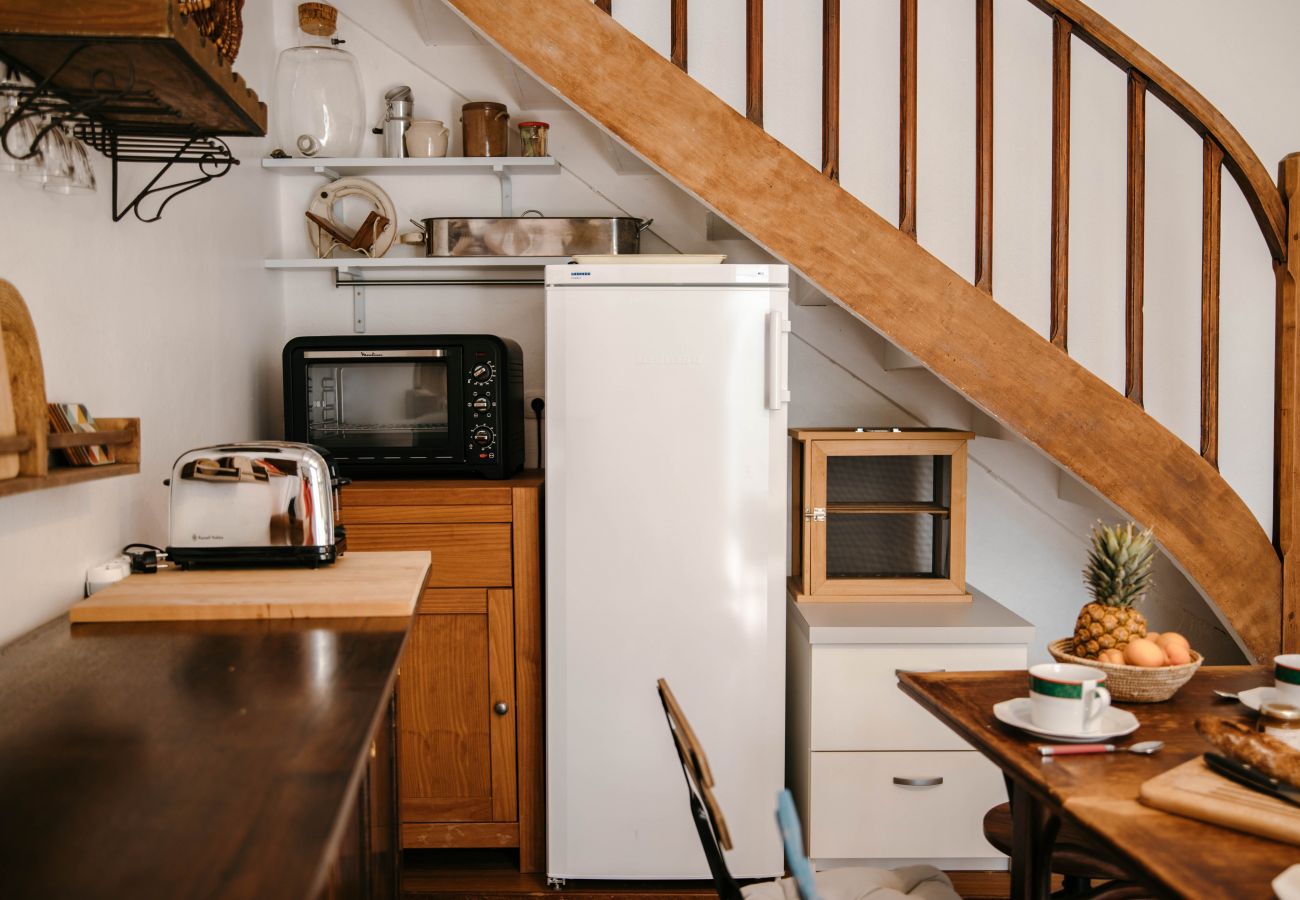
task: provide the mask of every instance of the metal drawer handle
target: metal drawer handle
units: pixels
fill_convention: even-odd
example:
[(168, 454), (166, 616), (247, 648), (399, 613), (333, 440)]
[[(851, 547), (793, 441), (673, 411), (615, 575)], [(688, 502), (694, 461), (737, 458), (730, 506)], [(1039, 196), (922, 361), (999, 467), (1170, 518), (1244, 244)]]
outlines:
[(937, 668), (935, 669), (896, 669), (895, 672), (896, 677), (905, 674), (924, 674), (945, 673), (947, 670), (943, 668)]
[(925, 777), (907, 777), (893, 776), (893, 783), (897, 785), (922, 787), (935, 786), (943, 784), (943, 777), (939, 776)]

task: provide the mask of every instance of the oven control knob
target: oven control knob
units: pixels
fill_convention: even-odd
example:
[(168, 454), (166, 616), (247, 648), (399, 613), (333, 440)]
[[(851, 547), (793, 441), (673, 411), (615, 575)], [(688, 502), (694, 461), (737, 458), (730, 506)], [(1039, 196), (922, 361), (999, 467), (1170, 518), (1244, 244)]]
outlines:
[(471, 440), (475, 443), (481, 446), (486, 446), (492, 443), (494, 438), (494, 433), (490, 428), (484, 427), (478, 427), (471, 434)]
[(471, 381), (478, 384), (485, 384), (489, 383), (493, 380), (495, 373), (494, 368), (491, 363), (479, 363), (474, 365), (470, 372)]
[(486, 397), (478, 397), (472, 401), (470, 405), (473, 410), (477, 412), (485, 412), (489, 410), (491, 406), (490, 400)]

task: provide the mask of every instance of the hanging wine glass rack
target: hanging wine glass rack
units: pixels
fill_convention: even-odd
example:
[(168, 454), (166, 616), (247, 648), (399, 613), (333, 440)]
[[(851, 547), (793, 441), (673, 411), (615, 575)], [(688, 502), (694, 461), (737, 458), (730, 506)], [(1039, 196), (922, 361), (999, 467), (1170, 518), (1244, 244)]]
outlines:
[[(173, 34), (160, 39), (153, 35), (124, 40), (76, 39), (70, 35), (5, 34), (0, 12), (0, 65), (12, 74), (0, 82), (0, 99), (8, 98), (9, 114), (0, 121), (0, 150), (19, 160), (35, 157), (48, 133), (65, 126), (75, 137), (112, 161), (112, 215), (115, 222), (132, 213), (142, 222), (158, 222), (165, 207), (178, 196), (226, 174), (239, 164), (221, 135), (255, 136), (265, 134), (265, 108), (210, 44), (195, 36), (184, 16)], [(156, 166), (156, 171), (127, 202), (119, 167), (124, 164)], [(40, 125), (27, 146), (13, 146), (18, 123), (34, 118)]]

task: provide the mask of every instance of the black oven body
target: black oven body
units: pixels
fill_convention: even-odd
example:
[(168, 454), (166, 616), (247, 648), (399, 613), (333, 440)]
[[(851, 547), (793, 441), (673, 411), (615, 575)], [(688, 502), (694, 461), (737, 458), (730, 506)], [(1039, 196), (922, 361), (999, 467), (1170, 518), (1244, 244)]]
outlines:
[(490, 478), (507, 478), (522, 467), (524, 448), (523, 364), (521, 348), (513, 341), (489, 335), (399, 335), (391, 336), (313, 336), (293, 338), (283, 350), (285, 438), (326, 447), (341, 474), (356, 479), (481, 475)]

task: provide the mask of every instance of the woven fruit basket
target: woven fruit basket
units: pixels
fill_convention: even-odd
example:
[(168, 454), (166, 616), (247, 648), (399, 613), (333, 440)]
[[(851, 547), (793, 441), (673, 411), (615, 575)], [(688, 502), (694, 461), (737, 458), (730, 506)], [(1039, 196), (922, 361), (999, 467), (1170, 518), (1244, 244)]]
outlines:
[(1193, 675), (1203, 662), (1203, 656), (1194, 650), (1190, 651), (1191, 662), (1182, 665), (1146, 668), (1124, 664), (1105, 663), (1077, 656), (1072, 653), (1073, 638), (1064, 638), (1050, 643), (1048, 650), (1057, 662), (1089, 666), (1105, 671), (1107, 675), (1105, 685), (1114, 700), (1124, 702), (1160, 702), (1170, 699)]

